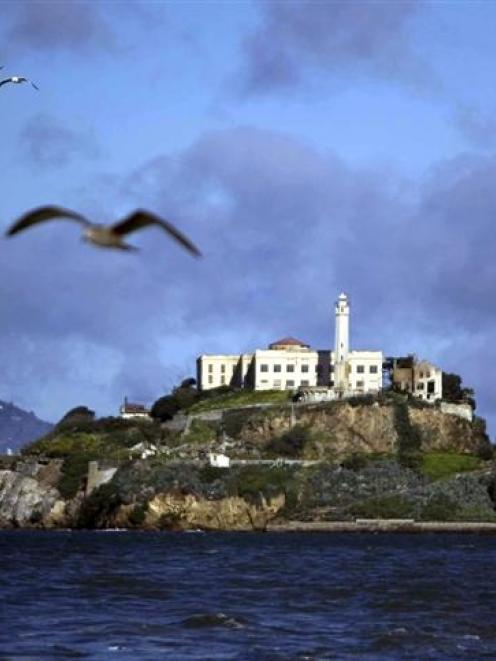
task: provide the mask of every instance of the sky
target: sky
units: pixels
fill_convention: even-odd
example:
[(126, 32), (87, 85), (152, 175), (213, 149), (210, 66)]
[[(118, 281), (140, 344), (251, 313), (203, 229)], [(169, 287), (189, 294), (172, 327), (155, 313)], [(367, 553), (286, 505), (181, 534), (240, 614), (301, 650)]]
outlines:
[(123, 398), (150, 404), (195, 371), (195, 358), (202, 353), (237, 353), (264, 347), (281, 336), (296, 336), (319, 350), (332, 347), (334, 330), (334, 302), (341, 291), (348, 292), (352, 306), (351, 343), (354, 349), (383, 351), (387, 355), (415, 354), (462, 376), (464, 385), (475, 388), (479, 414), (487, 418), (493, 439), (496, 431), (496, 398), (492, 370), (496, 368), (496, 224), (496, 84), (496, 2), (471, 0), (441, 1), (363, 1), (99, 2), (0, 1), (0, 73), (27, 76), (40, 88), (11, 84), (0, 87), (0, 116), (2, 123), (0, 220), (3, 231), (26, 210), (44, 204), (61, 204), (102, 223), (120, 219), (139, 206), (161, 214), (188, 235), (202, 250), (204, 259), (194, 259), (155, 228), (130, 236), (141, 251), (132, 254), (98, 250), (81, 242), (77, 225), (68, 221), (45, 224), (0, 243), (0, 397), (55, 422), (71, 407), (85, 404), (101, 415), (116, 414)]

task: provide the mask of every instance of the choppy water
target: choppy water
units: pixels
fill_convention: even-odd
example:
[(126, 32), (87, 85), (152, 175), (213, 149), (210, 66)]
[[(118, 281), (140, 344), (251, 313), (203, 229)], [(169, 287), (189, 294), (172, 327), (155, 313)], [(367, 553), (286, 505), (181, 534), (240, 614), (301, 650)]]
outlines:
[(496, 537), (467, 535), (279, 534), (193, 534), (110, 532), (0, 532), (0, 659), (74, 658), (147, 659), (346, 659), (360, 657), (371, 659), (467, 659), (496, 657)]

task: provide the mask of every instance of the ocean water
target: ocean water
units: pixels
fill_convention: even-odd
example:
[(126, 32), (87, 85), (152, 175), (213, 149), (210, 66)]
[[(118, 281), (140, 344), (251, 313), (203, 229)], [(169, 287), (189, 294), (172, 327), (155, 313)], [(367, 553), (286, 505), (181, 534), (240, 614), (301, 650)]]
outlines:
[(307, 533), (240, 534), (226, 533), (50, 532), (0, 531), (0, 659), (88, 658), (93, 659), (345, 659), (459, 659), (496, 658), (496, 537), (471, 535), (343, 534)]

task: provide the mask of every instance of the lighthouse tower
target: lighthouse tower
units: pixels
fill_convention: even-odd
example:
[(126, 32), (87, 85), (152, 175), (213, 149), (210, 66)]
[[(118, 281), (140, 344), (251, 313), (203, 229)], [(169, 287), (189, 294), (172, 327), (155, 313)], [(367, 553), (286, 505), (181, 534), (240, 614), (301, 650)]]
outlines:
[(335, 305), (335, 335), (334, 358), (334, 387), (338, 392), (342, 393), (348, 389), (347, 361), (349, 350), (349, 328), (350, 308), (347, 297), (345, 293), (341, 293)]

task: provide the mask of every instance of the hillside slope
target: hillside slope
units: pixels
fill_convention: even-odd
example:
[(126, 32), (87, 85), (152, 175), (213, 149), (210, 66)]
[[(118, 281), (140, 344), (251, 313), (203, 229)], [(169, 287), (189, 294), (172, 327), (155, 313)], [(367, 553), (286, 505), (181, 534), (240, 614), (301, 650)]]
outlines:
[(46, 434), (52, 429), (53, 425), (40, 419), (32, 412), (28, 412), (10, 403), (0, 400), (0, 454), (5, 454), (9, 448), (13, 451), (16, 451), (28, 443)]

